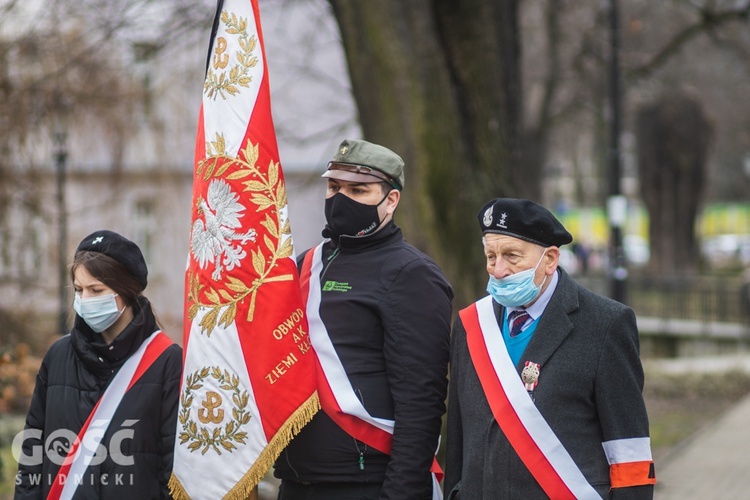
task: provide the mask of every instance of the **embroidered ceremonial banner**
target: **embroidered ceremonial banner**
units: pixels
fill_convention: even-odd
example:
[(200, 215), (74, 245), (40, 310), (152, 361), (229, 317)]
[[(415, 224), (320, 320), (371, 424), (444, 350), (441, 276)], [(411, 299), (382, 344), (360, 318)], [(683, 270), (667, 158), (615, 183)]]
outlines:
[(169, 486), (176, 498), (246, 498), (294, 435), (313, 417), (319, 406), (315, 383), (315, 364), (301, 297), (288, 213), (286, 193), (271, 114), (269, 84), (257, 0), (226, 0), (218, 5), (210, 47), (196, 142), (190, 250), (186, 276), (184, 359), (173, 473)]

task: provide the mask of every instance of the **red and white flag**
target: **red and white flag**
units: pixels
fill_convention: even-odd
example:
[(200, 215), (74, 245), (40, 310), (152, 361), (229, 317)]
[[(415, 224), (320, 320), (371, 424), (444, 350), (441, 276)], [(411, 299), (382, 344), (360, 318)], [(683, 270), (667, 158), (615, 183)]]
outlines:
[(220, 0), (212, 34), (196, 142), (190, 251), (186, 275), (184, 358), (173, 472), (170, 485), (175, 498), (246, 498), (291, 439), (320, 408), (315, 385), (315, 360), (302, 301), (288, 214), (286, 191), (271, 114), (268, 75), (257, 0)]

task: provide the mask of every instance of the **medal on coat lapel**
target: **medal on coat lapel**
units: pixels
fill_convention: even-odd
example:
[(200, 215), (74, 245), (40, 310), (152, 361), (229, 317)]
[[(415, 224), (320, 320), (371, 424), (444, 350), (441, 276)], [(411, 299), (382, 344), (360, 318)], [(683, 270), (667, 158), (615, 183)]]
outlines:
[(540, 374), (540, 364), (529, 361), (526, 361), (523, 369), (521, 375), (522, 380), (525, 386), (526, 390), (530, 392), (534, 390), (534, 389), (538, 383), (538, 379)]

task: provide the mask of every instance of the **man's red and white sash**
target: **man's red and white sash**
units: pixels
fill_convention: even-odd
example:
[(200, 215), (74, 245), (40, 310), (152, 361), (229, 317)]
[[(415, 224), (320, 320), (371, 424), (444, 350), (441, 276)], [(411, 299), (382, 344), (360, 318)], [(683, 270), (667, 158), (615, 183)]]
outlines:
[[(300, 275), (300, 284), (307, 315), (310, 339), (317, 357), (317, 368), (318, 392), (322, 409), (330, 416), (335, 423), (351, 436), (385, 454), (390, 455), (394, 425), (394, 420), (372, 417), (356, 395), (319, 313), (321, 298), (320, 276), (323, 268), (322, 253), (325, 241), (306, 253)], [(442, 493), (439, 482), (443, 474), (436, 460), (431, 469), (433, 480), (433, 499), (442, 499)]]
[(147, 338), (133, 355), (124, 363), (94, 407), (79, 433), (57, 474), (47, 497), (48, 500), (67, 499), (72, 498), (83, 474), (92, 460), (125, 393), (133, 386), (155, 361), (173, 342), (168, 336), (160, 331), (156, 331)]
[(468, 349), (488, 402), (495, 418), (502, 430), (521, 459), (548, 496), (554, 498), (600, 499), (601, 497), (587, 481), (580, 470), (530, 398), (510, 358), (493, 310), (492, 298), (488, 296), (458, 312), (465, 329)]

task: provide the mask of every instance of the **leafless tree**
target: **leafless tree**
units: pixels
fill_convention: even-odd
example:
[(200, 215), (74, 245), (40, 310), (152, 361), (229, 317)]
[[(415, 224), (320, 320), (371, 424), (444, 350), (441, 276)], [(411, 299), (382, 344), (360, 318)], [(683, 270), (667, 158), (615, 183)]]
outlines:
[(519, 69), (518, 4), (515, 0), (492, 1), (472, 0), (463, 2), (426, 0), (366, 2), (330, 0), (341, 32), (359, 116), (365, 138), (392, 148), (403, 156), (407, 165), (406, 196), (398, 219), (415, 243), (436, 256), (452, 280), (462, 303), (483, 288), (483, 259), (475, 217), (480, 205), (492, 197), (513, 195), (523, 177), (521, 159), (521, 85)]
[(650, 213), (649, 234), (653, 256), (649, 263), (650, 271), (657, 275), (672, 276), (693, 274), (697, 269), (699, 254), (695, 234), (695, 220), (705, 192), (707, 173), (707, 159), (711, 138), (712, 128), (700, 104), (696, 99), (680, 93), (673, 92), (662, 96), (656, 101), (639, 109), (637, 116), (638, 160), (641, 183), (641, 194)]

